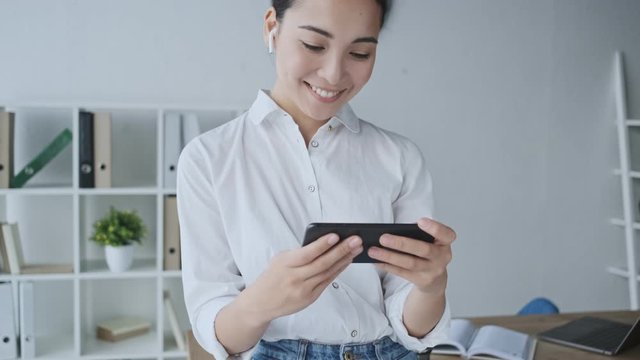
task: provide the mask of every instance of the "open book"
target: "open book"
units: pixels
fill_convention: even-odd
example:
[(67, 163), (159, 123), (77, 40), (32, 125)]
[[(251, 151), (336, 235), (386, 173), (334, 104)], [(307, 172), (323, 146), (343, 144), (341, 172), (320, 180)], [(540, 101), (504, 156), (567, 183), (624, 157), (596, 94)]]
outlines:
[(533, 359), (536, 347), (536, 339), (526, 334), (495, 325), (487, 325), (477, 328), (470, 320), (462, 319), (452, 319), (450, 332), (448, 340), (439, 344), (433, 348), (432, 354), (441, 354), (460, 355), (466, 358), (481, 359), (529, 360)]

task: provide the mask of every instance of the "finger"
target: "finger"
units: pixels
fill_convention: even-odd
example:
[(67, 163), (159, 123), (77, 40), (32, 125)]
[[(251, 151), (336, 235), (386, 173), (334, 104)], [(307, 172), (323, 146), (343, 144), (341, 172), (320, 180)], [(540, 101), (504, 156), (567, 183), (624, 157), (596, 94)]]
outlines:
[(392, 249), (426, 259), (429, 259), (433, 252), (437, 250), (437, 246), (424, 241), (390, 234), (383, 234), (380, 238), (380, 244), (386, 248)]
[(310, 263), (336, 244), (339, 240), (338, 234), (331, 233), (323, 236), (303, 247), (292, 251), (291, 254), (289, 265), (294, 266), (302, 266)]
[(330, 269), (336, 266), (336, 264), (345, 259), (350, 260), (362, 251), (362, 239), (357, 236), (352, 236), (347, 239), (317, 258), (311, 263), (306, 266), (302, 274), (303, 277), (309, 279)]
[(429, 260), (418, 257), (410, 254), (400, 253), (374, 246), (374, 247), (369, 248), (368, 253), (369, 257), (384, 263), (386, 263), (405, 269), (413, 271), (422, 270), (428, 266)]
[(435, 243), (438, 244), (450, 245), (456, 238), (456, 234), (454, 230), (447, 226), (432, 219), (424, 217), (418, 220), (417, 224), (421, 230), (422, 230), (433, 236), (435, 239)]
[(346, 258), (338, 264), (332, 268), (327, 270), (324, 274), (319, 274), (315, 277), (309, 280), (317, 283), (312, 291), (314, 292), (321, 292), (343, 272), (352, 262), (354, 258)]
[(376, 263), (375, 266), (380, 269), (398, 276), (403, 278), (411, 282), (413, 282), (415, 275), (416, 274), (412, 271), (401, 267), (386, 263)]

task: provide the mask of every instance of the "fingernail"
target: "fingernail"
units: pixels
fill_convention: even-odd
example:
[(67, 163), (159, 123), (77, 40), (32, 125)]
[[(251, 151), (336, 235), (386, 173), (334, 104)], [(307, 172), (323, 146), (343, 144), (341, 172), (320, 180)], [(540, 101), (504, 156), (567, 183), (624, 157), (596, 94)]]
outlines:
[(432, 223), (432, 221), (428, 218), (422, 218), (417, 222), (423, 227), (429, 227)]
[(362, 242), (360, 238), (358, 237), (352, 237), (349, 241), (349, 247), (353, 248), (351, 249), (355, 249), (360, 246), (361, 246)]
[(381, 244), (386, 246), (391, 245), (392, 240), (391, 240), (390, 236), (385, 234), (386, 235), (381, 236), (380, 241)]
[(376, 248), (373, 247), (368, 250), (369, 255), (374, 257), (380, 255), (380, 250)]
[(334, 245), (335, 244), (339, 241), (339, 237), (335, 234), (330, 234), (327, 240), (327, 241), (330, 245)]
[(363, 251), (363, 247), (361, 246), (357, 248), (356, 248), (352, 250), (351, 249), (351, 254), (353, 255), (357, 255), (361, 253)]

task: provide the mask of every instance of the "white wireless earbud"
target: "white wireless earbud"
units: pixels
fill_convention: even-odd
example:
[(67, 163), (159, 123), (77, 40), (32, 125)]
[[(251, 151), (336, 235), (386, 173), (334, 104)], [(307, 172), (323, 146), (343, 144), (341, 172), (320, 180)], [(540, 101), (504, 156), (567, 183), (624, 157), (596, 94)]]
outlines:
[(277, 32), (277, 27), (274, 27), (270, 32), (268, 38), (268, 50), (269, 54), (272, 54), (274, 50), (274, 39)]

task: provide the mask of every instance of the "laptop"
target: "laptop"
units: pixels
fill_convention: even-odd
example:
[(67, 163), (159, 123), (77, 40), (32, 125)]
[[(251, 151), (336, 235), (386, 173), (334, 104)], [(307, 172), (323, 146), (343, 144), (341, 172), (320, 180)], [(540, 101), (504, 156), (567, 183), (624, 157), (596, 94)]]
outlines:
[(640, 317), (632, 325), (600, 318), (586, 316), (569, 322), (567, 324), (556, 327), (538, 334), (539, 339), (560, 344), (608, 355), (615, 355), (627, 348), (631, 347), (640, 343)]

